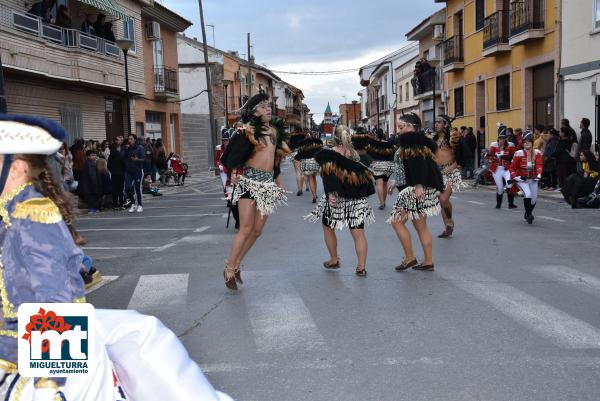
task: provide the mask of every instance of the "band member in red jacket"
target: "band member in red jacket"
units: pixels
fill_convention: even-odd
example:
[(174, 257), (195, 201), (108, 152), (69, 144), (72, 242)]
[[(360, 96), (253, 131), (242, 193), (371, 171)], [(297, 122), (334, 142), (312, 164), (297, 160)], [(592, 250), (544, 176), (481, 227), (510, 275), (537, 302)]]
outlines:
[[(490, 169), (497, 187), (496, 204), (497, 209), (501, 208), (505, 186), (510, 189), (511, 185), (509, 184), (510, 178), (509, 168), (515, 152), (516, 150), (515, 145), (507, 140), (507, 136), (506, 127), (501, 124), (498, 128), (498, 141), (491, 144), (488, 154), (488, 156), (491, 160), (491, 164)], [(515, 195), (509, 192), (508, 195), (509, 208), (513, 209), (517, 207), (514, 203), (514, 199)]]
[(510, 168), (511, 177), (518, 185), (524, 195), (525, 218), (529, 224), (532, 224), (534, 217), (532, 213), (536, 205), (538, 190), (538, 184), (543, 170), (542, 155), (541, 151), (533, 148), (533, 136), (531, 132), (527, 132), (523, 137), (523, 149), (516, 152), (513, 158)]

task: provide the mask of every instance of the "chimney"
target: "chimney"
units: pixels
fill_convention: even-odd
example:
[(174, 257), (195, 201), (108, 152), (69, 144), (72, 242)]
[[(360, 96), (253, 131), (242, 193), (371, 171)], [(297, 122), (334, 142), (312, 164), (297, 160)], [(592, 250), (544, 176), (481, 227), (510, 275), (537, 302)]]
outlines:
[(228, 53), (235, 57), (239, 58), (239, 53), (238, 51), (230, 50), (229, 49)]

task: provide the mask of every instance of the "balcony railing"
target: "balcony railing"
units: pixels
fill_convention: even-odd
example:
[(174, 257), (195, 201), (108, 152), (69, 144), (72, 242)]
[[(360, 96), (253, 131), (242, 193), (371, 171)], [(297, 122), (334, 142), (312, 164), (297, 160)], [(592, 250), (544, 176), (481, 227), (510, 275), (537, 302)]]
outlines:
[(510, 19), (510, 35), (511, 37), (532, 29), (544, 29), (545, 23), (545, 19), (544, 0), (519, 0), (511, 2)]
[(240, 110), (242, 106), (242, 100), (240, 96), (228, 96), (227, 99), (227, 104), (228, 112), (231, 114), (235, 113), (239, 113)]
[(435, 82), (435, 90), (440, 92), (440, 77), (433, 68), (414, 76), (411, 80), (411, 84), (413, 88), (413, 92), (415, 97), (421, 96), (431, 92), (432, 95)]
[(154, 90), (155, 94), (171, 94), (175, 95), (178, 93), (177, 76), (177, 71), (173, 69), (167, 67), (161, 66), (154, 66)]
[(485, 18), (484, 22), (483, 41), (483, 48), (486, 49), (492, 46), (503, 44), (508, 44), (509, 30), (509, 10), (500, 10)]
[(463, 35), (457, 35), (450, 38), (443, 42), (444, 66), (454, 63), (461, 63), (464, 61), (463, 54)]
[(31, 34), (48, 41), (54, 43), (70, 48), (78, 48), (116, 58), (120, 58), (121, 52), (116, 43), (101, 38), (96, 36), (87, 34), (78, 30), (62, 28), (54, 25), (43, 22), (41, 18), (22, 12), (12, 10), (12, 16), (9, 26), (23, 32)]

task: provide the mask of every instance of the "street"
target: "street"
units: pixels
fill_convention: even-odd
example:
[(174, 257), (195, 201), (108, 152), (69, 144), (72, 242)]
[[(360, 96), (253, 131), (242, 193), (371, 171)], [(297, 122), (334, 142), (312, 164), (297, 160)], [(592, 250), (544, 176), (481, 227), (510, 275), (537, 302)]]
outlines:
[[(348, 230), (338, 233), (342, 269), (327, 272), (320, 263), (328, 258), (320, 225), (305, 222), (302, 217), (311, 211), (310, 195), (296, 197), (293, 169), (286, 161), (282, 170), (289, 204), (277, 210), (242, 266), (243, 285), (238, 293), (230, 293), (224, 286), (222, 272), (234, 232), (232, 218), (229, 230), (225, 228), (227, 211), (217, 179), (184, 187), (180, 192), (147, 201), (143, 213), (109, 212), (77, 219), (77, 227), (89, 243), (84, 247), (105, 279), (87, 297), (97, 308), (129, 308), (157, 316), (177, 334), (216, 388), (241, 401), (400, 400), (455, 401), (597, 400), (600, 393), (600, 216), (597, 209), (572, 209), (556, 200), (540, 198), (532, 227), (523, 222), (523, 198), (517, 198), (518, 210), (496, 210), (494, 192), (478, 189), (455, 194), (453, 201), (456, 226), (452, 239), (435, 238), (443, 230), (441, 216), (429, 220), (434, 240), (435, 272), (393, 271), (402, 259), (402, 249), (391, 227), (385, 223), (396, 196), (388, 200), (386, 211), (375, 210), (377, 222), (365, 229), (369, 241), (368, 278), (356, 278), (354, 247)], [(422, 253), (411, 227), (418, 258)], [(376, 209), (375, 195), (370, 200)]]

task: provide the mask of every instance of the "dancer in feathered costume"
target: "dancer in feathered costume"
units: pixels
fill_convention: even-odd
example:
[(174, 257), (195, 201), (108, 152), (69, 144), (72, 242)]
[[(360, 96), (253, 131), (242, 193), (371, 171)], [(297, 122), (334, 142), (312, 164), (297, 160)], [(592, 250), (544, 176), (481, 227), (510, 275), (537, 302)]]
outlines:
[[(233, 241), (230, 253), (224, 271), (225, 284), (229, 289), (238, 290), (237, 283), (243, 284), (239, 267), (244, 257), (253, 245), (263, 229), (268, 217), (278, 205), (287, 201), (284, 192), (275, 182), (279, 162), (289, 152), (282, 123), (271, 116), (271, 109), (267, 94), (261, 93), (250, 98), (243, 109), (244, 128), (233, 135), (221, 159), (222, 163), (232, 172), (231, 180), (234, 185), (231, 202), (238, 205), (240, 221), (240, 229)], [(238, 170), (243, 168), (243, 174)]]
[(454, 226), (452, 207), (450, 199), (453, 192), (459, 192), (464, 186), (461, 175), (459, 155), (460, 145), (459, 146), (460, 134), (456, 131), (451, 134), (451, 120), (447, 115), (442, 115), (436, 118), (434, 140), (438, 147), (436, 154), (436, 161), (442, 173), (445, 188), (440, 195), (440, 202), (442, 209), (442, 216), (444, 223), (445, 229), (437, 238), (448, 238), (453, 234)]
[[(437, 145), (425, 136), (421, 130), (421, 121), (416, 114), (411, 113), (402, 116), (399, 126), (400, 136), (398, 141), (399, 147), (395, 155), (396, 171), (395, 181), (391, 179), (387, 189), (392, 193), (394, 185), (398, 188), (399, 194), (389, 220), (401, 243), (404, 251), (404, 258), (400, 266), (395, 267), (396, 271), (403, 271), (411, 267), (416, 270), (430, 271), (434, 270), (432, 255), (432, 237), (427, 225), (427, 217), (437, 215), (440, 211), (439, 194), (444, 188), (442, 175), (434, 160)], [(404, 224), (410, 219), (418, 234), (423, 250), (424, 255), (422, 263), (418, 263), (413, 251), (410, 233)]]
[(363, 277), (367, 276), (366, 265), (368, 246), (364, 231), (364, 226), (374, 222), (374, 215), (367, 198), (374, 193), (372, 173), (360, 162), (360, 158), (352, 145), (350, 130), (345, 126), (337, 126), (334, 137), (334, 146), (332, 150), (325, 149), (318, 153), (315, 158), (320, 167), (325, 193), (313, 211), (305, 219), (313, 222), (322, 221), (325, 242), (331, 258), (322, 265), (328, 269), (336, 269), (340, 267), (340, 259), (337, 253), (337, 241), (335, 230), (348, 227), (354, 240), (358, 263), (355, 271), (358, 276)]
[(352, 135), (352, 144), (354, 148), (358, 154), (360, 158), (360, 162), (367, 167), (371, 167), (370, 166), (374, 159), (367, 153), (367, 149), (371, 138), (363, 129), (359, 128), (356, 133)]
[[(301, 170), (301, 162), (294, 157), (298, 154), (298, 149), (301, 143), (308, 138), (308, 134), (300, 132), (296, 132), (291, 135), (288, 144), (293, 153), (292, 154), (292, 160), (295, 172), (296, 181), (297, 185), (297, 191), (296, 195), (299, 196), (303, 195), (303, 191), (304, 183), (306, 179)], [(308, 181), (306, 184), (308, 189)]]
[(377, 129), (377, 139), (372, 139), (369, 143), (367, 150), (367, 152), (373, 159), (370, 168), (375, 178), (377, 195), (380, 203), (379, 208), (381, 210), (385, 209), (385, 205), (387, 194), (386, 186), (390, 176), (394, 173), (394, 158), (395, 148), (392, 142), (386, 141), (382, 129)]
[(300, 144), (297, 154), (294, 159), (300, 161), (300, 167), (303, 174), (308, 182), (310, 190), (313, 196), (312, 202), (316, 204), (317, 194), (317, 184), (316, 177), (319, 172), (319, 166), (314, 157), (323, 147), (323, 143), (320, 138), (309, 137)]

